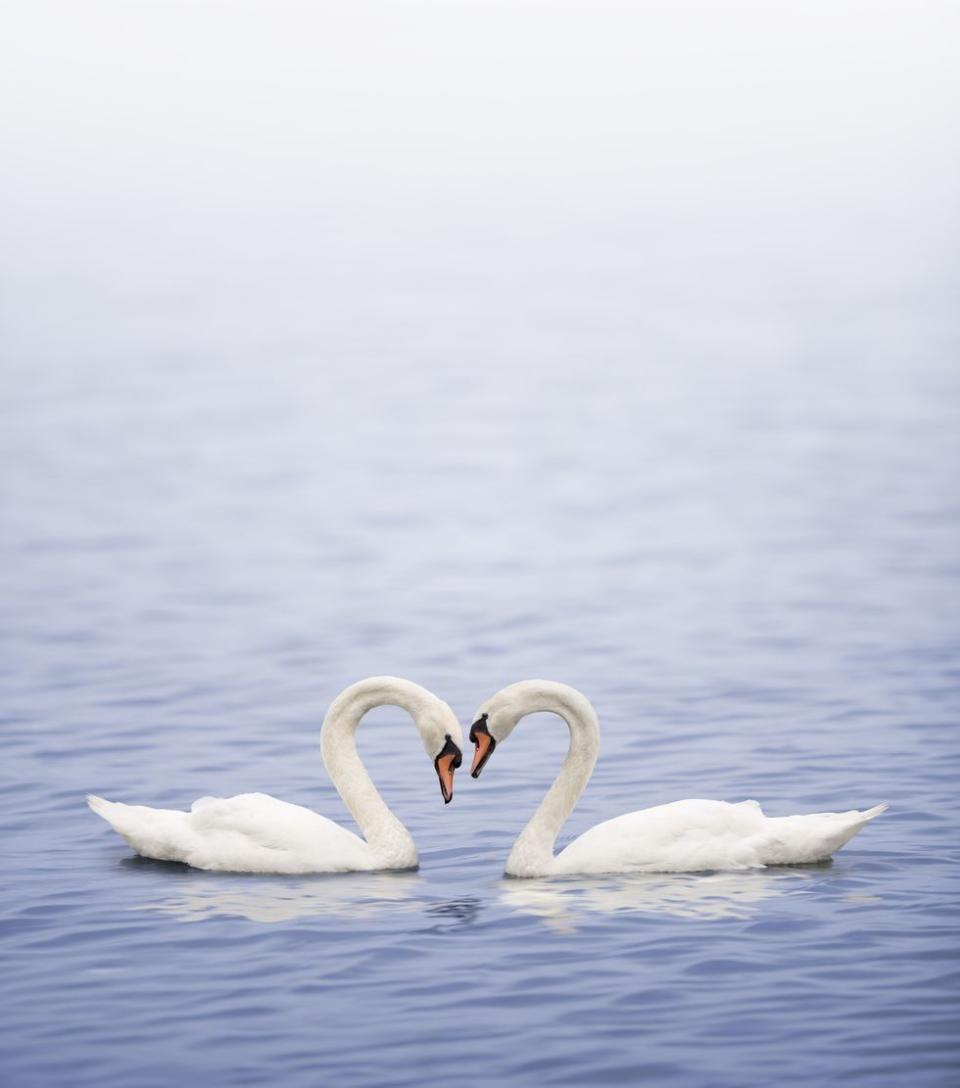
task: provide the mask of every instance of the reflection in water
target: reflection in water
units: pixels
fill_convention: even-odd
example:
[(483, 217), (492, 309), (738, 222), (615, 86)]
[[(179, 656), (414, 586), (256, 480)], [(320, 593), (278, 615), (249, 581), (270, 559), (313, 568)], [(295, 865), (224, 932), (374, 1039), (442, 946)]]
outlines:
[(322, 915), (342, 916), (357, 919), (378, 915), (386, 905), (393, 911), (399, 907), (407, 909), (414, 904), (413, 895), (423, 881), (417, 872), (399, 873), (347, 874), (297, 880), (257, 879), (232, 877), (191, 880), (189, 889), (177, 896), (155, 903), (133, 908), (170, 914), (183, 921), (198, 921), (218, 917), (241, 917), (255, 922), (278, 923)]
[(430, 905), (427, 909), (427, 913), (437, 918), (443, 925), (436, 927), (442, 929), (447, 929), (470, 925), (475, 922), (481, 908), (481, 900), (476, 897), (462, 897)]
[(799, 869), (779, 870), (767, 869), (707, 874), (646, 874), (573, 881), (541, 880), (503, 880), (500, 898), (503, 904), (521, 912), (541, 917), (548, 926), (562, 932), (574, 932), (588, 914), (660, 913), (680, 917), (715, 919), (727, 917), (743, 918), (753, 914), (758, 903), (795, 889), (797, 881), (809, 880), (811, 873)]

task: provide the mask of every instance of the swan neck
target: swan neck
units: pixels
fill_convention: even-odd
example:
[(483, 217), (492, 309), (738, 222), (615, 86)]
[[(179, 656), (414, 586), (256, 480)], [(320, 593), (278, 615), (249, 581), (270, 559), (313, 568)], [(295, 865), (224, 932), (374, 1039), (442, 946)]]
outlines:
[(382, 677), (360, 682), (347, 689), (334, 700), (325, 717), (321, 731), (321, 752), (325, 767), (340, 796), (382, 867), (413, 868), (418, 862), (416, 846), (408, 830), (389, 808), (372, 781), (357, 751), (356, 732), (362, 718), (375, 707), (386, 705), (396, 706), (408, 712), (418, 726), (432, 696), (423, 688), (398, 678)]
[(530, 876), (549, 875), (555, 863), (554, 850), (557, 837), (589, 781), (599, 752), (599, 724), (596, 714), (588, 700), (578, 692), (568, 689), (561, 694), (540, 695), (536, 705), (520, 716), (539, 711), (555, 712), (567, 722), (570, 736), (569, 748), (561, 769), (537, 810), (516, 841), (507, 862), (506, 873), (514, 875)]

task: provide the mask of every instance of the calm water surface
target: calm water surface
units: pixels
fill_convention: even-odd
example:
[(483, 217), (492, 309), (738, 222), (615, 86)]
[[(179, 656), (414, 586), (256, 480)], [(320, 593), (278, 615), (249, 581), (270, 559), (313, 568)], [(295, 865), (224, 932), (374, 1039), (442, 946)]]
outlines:
[[(14, 366), (3, 438), (5, 857), (3, 1063), (6, 1083), (165, 1086), (183, 1082), (415, 1086), (430, 1081), (574, 1084), (950, 1084), (956, 1052), (957, 577), (954, 379), (933, 350), (915, 356), (858, 324), (819, 366), (692, 365), (624, 334), (615, 346), (583, 327), (551, 352), (529, 331), (522, 365), (445, 367), (405, 346), (398, 359), (320, 331), (314, 341), (168, 351), (163, 344), (106, 346), (76, 317), (84, 342)], [(398, 711), (376, 710), (360, 730), (361, 753), (423, 852), (420, 873), (295, 879), (221, 876), (139, 859), (82, 805), (83, 793), (184, 808), (198, 795), (260, 789), (349, 822), (321, 766), (316, 736), (327, 701), (352, 679), (388, 671), (431, 685), (468, 721), (478, 703), (504, 683), (538, 674), (578, 684), (597, 704), (604, 743), (596, 774), (564, 835), (624, 811), (685, 796), (756, 797), (774, 814), (891, 802), (891, 810), (823, 868), (561, 882), (504, 881), (500, 875), (510, 843), (562, 761), (566, 730), (549, 715), (528, 719), (475, 783), (461, 773), (454, 804), (445, 809), (410, 722)]]
[[(0, 1081), (17, 1088), (221, 1086), (638, 1085), (690, 1088), (849, 1085), (930, 1088), (958, 1083), (957, 841), (960, 695), (960, 396), (955, 275), (945, 253), (943, 204), (915, 199), (926, 226), (884, 189), (873, 205), (809, 186), (810, 201), (735, 205), (704, 180), (699, 198), (673, 197), (669, 162), (656, 199), (618, 191), (579, 201), (601, 178), (527, 165), (559, 203), (536, 219), (526, 198), (480, 200), (460, 175), (444, 175), (446, 211), (405, 175), (375, 195), (272, 203), (239, 168), (228, 185), (191, 189), (169, 164), (196, 162), (174, 140), (206, 131), (184, 103), (147, 115), (180, 158), (122, 159), (110, 122), (124, 115), (123, 95), (108, 95), (100, 159), (46, 176), (43, 202), (24, 164), (40, 162), (42, 125), (22, 129), (3, 254), (0, 588), (4, 851)], [(358, 743), (375, 779), (422, 849), (419, 873), (290, 879), (215, 875), (140, 859), (82, 804), (84, 794), (182, 809), (200, 795), (262, 790), (350, 824), (319, 760), (318, 730), (328, 702), (349, 682), (379, 672), (411, 677), (448, 700), (464, 721), (499, 686), (536, 675), (575, 684), (596, 703), (603, 734), (598, 769), (560, 842), (609, 816), (682, 797), (757, 798), (770, 814), (892, 805), (826, 866), (742, 873), (526, 882), (501, 878), (508, 847), (562, 763), (565, 727), (549, 715), (527, 719), (475, 783), (462, 772), (446, 809), (409, 719), (385, 708), (368, 716)], [(122, 182), (141, 160), (159, 170), (155, 190)], [(361, 158), (338, 168), (376, 188)], [(590, 108), (620, 100), (602, 83)], [(47, 135), (44, 155), (76, 147)]]

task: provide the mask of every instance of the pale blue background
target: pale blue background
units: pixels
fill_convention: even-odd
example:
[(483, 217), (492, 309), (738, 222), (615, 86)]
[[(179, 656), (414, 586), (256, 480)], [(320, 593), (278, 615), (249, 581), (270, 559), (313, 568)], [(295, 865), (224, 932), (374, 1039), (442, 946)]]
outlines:
[[(113, 4), (5, 6), (0, 48), (3, 113), (0, 620), (4, 781), (3, 1082), (19, 1086), (388, 1085), (938, 1086), (955, 1083), (960, 376), (957, 367), (957, 8), (950, 4)], [(535, 674), (575, 683), (596, 703), (604, 732), (598, 771), (567, 829), (680, 796), (757, 797), (771, 813), (892, 803), (828, 868), (534, 885), (499, 879), (510, 843), (558, 768), (566, 740), (556, 719), (529, 720), (446, 809), (410, 724), (396, 711), (371, 714), (360, 750), (423, 851), (419, 875), (300, 879), (235, 879), (140, 861), (81, 804), (84, 793), (182, 808), (199, 795), (261, 789), (348, 820), (320, 765), (316, 734), (327, 703), (349, 681), (383, 671), (413, 677), (450, 701), (463, 720), (498, 686)]]

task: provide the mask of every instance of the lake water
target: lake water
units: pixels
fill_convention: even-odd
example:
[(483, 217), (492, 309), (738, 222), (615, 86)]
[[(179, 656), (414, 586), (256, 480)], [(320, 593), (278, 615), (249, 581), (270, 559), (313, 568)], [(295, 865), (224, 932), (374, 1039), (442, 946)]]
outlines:
[[(563, 177), (537, 216), (526, 196), (471, 204), (466, 186), (429, 197), (403, 175), (383, 207), (361, 195), (272, 203), (241, 170), (220, 192), (161, 171), (136, 192), (115, 180), (141, 160), (84, 160), (81, 145), (43, 144), (78, 164), (31, 183), (40, 137), (8, 186), (4, 287), (0, 662), (3, 744), (2, 1082), (18, 1088), (223, 1086), (638, 1085), (690, 1088), (834, 1084), (923, 1088), (957, 1084), (960, 569), (960, 381), (953, 267), (936, 199), (885, 189), (870, 207), (817, 190), (807, 203), (726, 201), (705, 181), (699, 205), (664, 184), (659, 199), (577, 201), (601, 182)], [(826, 866), (741, 873), (526, 882), (500, 876), (511, 843), (561, 764), (567, 737), (558, 718), (528, 718), (475, 782), (462, 770), (447, 808), (408, 718), (382, 708), (361, 725), (360, 754), (422, 851), (420, 872), (291, 879), (218, 875), (140, 859), (83, 805), (83, 794), (181, 809), (199, 796), (261, 790), (350, 824), (320, 762), (317, 733), (328, 702), (354, 679), (385, 672), (412, 678), (448, 700), (464, 721), (498, 687), (529, 676), (563, 680), (584, 690), (601, 715), (602, 750), (595, 775), (560, 842), (604, 818), (682, 797), (757, 798), (769, 814), (892, 805)], [(114, 96), (103, 125), (124, 112)]]

